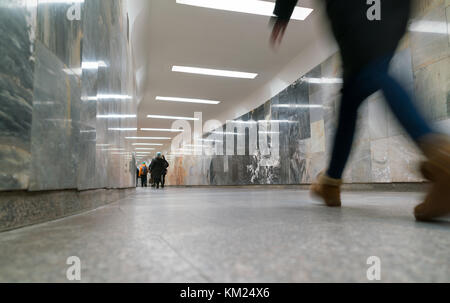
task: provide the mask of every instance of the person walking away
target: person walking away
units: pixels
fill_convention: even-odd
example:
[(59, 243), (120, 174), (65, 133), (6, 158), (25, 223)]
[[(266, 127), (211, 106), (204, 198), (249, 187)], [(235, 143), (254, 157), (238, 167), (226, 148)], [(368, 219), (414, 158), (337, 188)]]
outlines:
[(136, 163), (136, 187), (138, 187), (139, 181), (140, 173), (139, 166), (138, 168)]
[(143, 187), (147, 187), (147, 179), (148, 169), (145, 162), (143, 162), (139, 169), (139, 175), (141, 179), (141, 186)]
[(164, 188), (165, 186), (165, 180), (168, 170), (169, 164), (166, 159), (164, 155), (162, 157), (163, 161), (164, 159), (165, 164), (161, 179), (161, 183), (162, 183), (161, 187)]
[[(428, 159), (421, 165), (421, 171), (425, 178), (432, 182), (432, 187), (423, 203), (416, 207), (414, 213), (417, 220), (427, 221), (450, 214), (450, 138), (433, 130), (415, 106), (405, 89), (388, 72), (390, 63), (401, 39), (405, 34), (410, 16), (412, 0), (383, 1), (381, 8), (381, 20), (371, 21), (367, 17), (369, 6), (364, 0), (324, 0), (333, 34), (339, 46), (343, 64), (344, 80), (340, 105), (339, 121), (328, 169), (319, 175), (317, 182), (311, 188), (312, 195), (321, 199), (330, 207), (341, 207), (341, 195), (342, 175), (350, 154), (355, 132), (358, 109), (364, 100), (377, 91), (381, 90), (391, 110), (409, 135)], [(276, 46), (281, 42), (291, 16), (298, 0), (277, 0), (274, 13), (276, 17), (271, 37), (271, 46)]]
[(150, 169), (156, 188), (159, 189), (161, 181), (161, 178), (165, 168), (165, 165), (166, 161), (162, 158), (162, 154), (158, 151), (156, 158), (152, 160), (151, 164), (150, 165)]

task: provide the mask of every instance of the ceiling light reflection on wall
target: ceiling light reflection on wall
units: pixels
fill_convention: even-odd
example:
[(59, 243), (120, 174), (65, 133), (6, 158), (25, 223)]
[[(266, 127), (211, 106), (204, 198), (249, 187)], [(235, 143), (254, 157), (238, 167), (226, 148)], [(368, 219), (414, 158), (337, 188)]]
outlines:
[(137, 128), (108, 128), (109, 131), (137, 131)]
[(185, 73), (205, 75), (236, 78), (249, 79), (254, 79), (259, 75), (255, 73), (241, 72), (237, 71), (223, 70), (203, 68), (196, 67), (178, 66), (173, 66), (172, 69), (173, 72), (180, 72)]
[(277, 105), (273, 105), (273, 107), (278, 108), (310, 108), (314, 109), (317, 108), (321, 108), (325, 107), (323, 105), (309, 104), (275, 104)]
[(204, 142), (219, 143), (223, 143), (223, 142), (222, 140), (206, 139), (198, 139), (199, 141)]
[(112, 94), (99, 94), (101, 95), (94, 96), (82, 97), (81, 99), (84, 101), (89, 101), (108, 100), (123, 100), (127, 101), (132, 100), (132, 97), (128, 95)]
[[(220, 10), (243, 13), (253, 14), (267, 16), (273, 16), (274, 6), (275, 8), (275, 3), (266, 1), (252, 0), (177, 0), (176, 3), (181, 4), (195, 6), (200, 7)], [(296, 20), (304, 20), (312, 13), (313, 9), (301, 7), (296, 7), (292, 15), (291, 19)]]
[(341, 78), (330, 78), (322, 77), (324, 78), (320, 78), (302, 77), (304, 78), (300, 78), (304, 81), (311, 84), (341, 84), (343, 83), (343, 79)]
[(137, 118), (137, 115), (115, 114), (110, 114), (108, 115), (97, 115), (97, 118), (106, 119), (122, 119), (133, 118)]
[(171, 129), (155, 128), (142, 128), (139, 130), (143, 131), (147, 131), (164, 132), (184, 132), (184, 130), (182, 129)]
[(213, 132), (213, 134), (222, 135), (233, 135), (242, 136), (245, 134), (232, 132), (227, 132), (215, 131), (217, 132)]
[(96, 70), (100, 68), (100, 67), (105, 68), (107, 67), (106, 63), (103, 61), (92, 61), (94, 62), (84, 61), (86, 62), (82, 62), (82, 69), (89, 70)]
[(220, 101), (208, 100), (203, 99), (185, 98), (173, 97), (169, 97), (157, 96), (156, 99), (157, 101), (172, 102), (191, 103), (205, 104), (216, 105), (221, 103)]
[(409, 27), (409, 31), (416, 32), (428, 33), (437, 34), (448, 34), (449, 32), (450, 26), (447, 22), (435, 21), (430, 21), (423, 20), (419, 21), (413, 21)]
[(168, 137), (127, 137), (124, 139), (131, 140), (169, 140), (173, 138)]
[(183, 120), (196, 121), (200, 120), (198, 118), (186, 117), (171, 116), (159, 115), (148, 115), (147, 118), (160, 119), (177, 120)]
[(260, 120), (257, 122), (261, 124), (266, 123), (299, 123), (298, 121), (282, 120)]

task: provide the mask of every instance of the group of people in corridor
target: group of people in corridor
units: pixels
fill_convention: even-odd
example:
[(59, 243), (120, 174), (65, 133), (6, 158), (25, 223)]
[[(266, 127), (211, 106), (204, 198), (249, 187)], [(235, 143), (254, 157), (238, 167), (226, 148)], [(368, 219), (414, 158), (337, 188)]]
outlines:
[(165, 158), (165, 156), (158, 152), (155, 158), (151, 161), (150, 165), (147, 166), (146, 162), (143, 162), (136, 170), (136, 186), (137, 188), (140, 178), (142, 187), (147, 187), (149, 182), (148, 181), (148, 176), (150, 173), (150, 183), (152, 187), (156, 187), (157, 189), (165, 187), (165, 179), (169, 165)]

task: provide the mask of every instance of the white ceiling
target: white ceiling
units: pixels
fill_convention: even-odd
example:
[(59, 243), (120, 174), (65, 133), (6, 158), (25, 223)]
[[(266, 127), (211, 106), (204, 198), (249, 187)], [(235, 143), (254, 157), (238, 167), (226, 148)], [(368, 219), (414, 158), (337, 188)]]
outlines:
[[(140, 101), (138, 115), (138, 128), (170, 128), (173, 121), (148, 119), (147, 114), (160, 115), (193, 116), (196, 111), (203, 112), (203, 121), (211, 119), (223, 118), (223, 113), (233, 113), (233, 107), (238, 107), (240, 103), (269, 82), (310, 44), (317, 38), (314, 28), (321, 21), (321, 13), (320, 1), (314, 0), (299, 1), (302, 6), (316, 9), (305, 21), (292, 21), (288, 29), (283, 45), (276, 51), (270, 48), (268, 43), (270, 34), (269, 17), (222, 11), (177, 4), (175, 0), (150, 0), (149, 10), (137, 18), (133, 44), (136, 62), (147, 62), (146, 67), (141, 69), (139, 79)], [(205, 76), (170, 72), (173, 65), (193, 66), (241, 71), (260, 74), (255, 80), (239, 79)], [(210, 105), (160, 102), (155, 100), (155, 96), (166, 96), (217, 100), (223, 102), (218, 105)], [(174, 137), (171, 133), (139, 132), (137, 136), (163, 136)]]

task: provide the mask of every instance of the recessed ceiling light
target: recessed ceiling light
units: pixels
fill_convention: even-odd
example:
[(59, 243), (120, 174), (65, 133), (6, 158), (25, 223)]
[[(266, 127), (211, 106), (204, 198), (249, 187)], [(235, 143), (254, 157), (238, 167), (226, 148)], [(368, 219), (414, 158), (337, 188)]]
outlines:
[(137, 131), (137, 128), (108, 128), (109, 131)]
[(127, 137), (124, 139), (131, 140), (169, 140), (173, 138), (168, 137)]
[[(194, 6), (227, 11), (244, 13), (268, 16), (273, 16), (273, 12), (275, 7), (275, 3), (266, 1), (252, 0), (177, 0), (177, 4), (182, 4)], [(298, 20), (304, 20), (312, 13), (313, 9), (301, 7), (295, 7), (294, 11), (292, 15), (291, 19)]]
[(136, 150), (155, 150), (155, 148), (136, 148)]
[(310, 109), (319, 108), (323, 108), (323, 105), (313, 104), (275, 104), (277, 105), (273, 105), (273, 107), (278, 108), (312, 108)]
[(157, 115), (149, 115), (146, 117), (156, 119), (161, 119), (178, 120), (185, 120), (196, 121), (200, 120), (198, 118), (186, 117), (171, 116)]
[(201, 99), (186, 98), (172, 97), (166, 97), (158, 96), (157, 95), (156, 100), (160, 101), (173, 102), (193, 103), (206, 104), (211, 104), (216, 105), (220, 103), (220, 101), (207, 100)]
[(178, 72), (195, 74), (215, 76), (228, 77), (235, 78), (254, 79), (259, 75), (255, 73), (251, 73), (235, 71), (224, 70), (212, 69), (195, 67), (179, 66), (173, 66), (172, 69), (173, 72)]
[(143, 131), (147, 131), (164, 132), (184, 132), (184, 130), (182, 129), (171, 129), (155, 128), (142, 128), (139, 130)]
[(134, 143), (131, 145), (136, 146), (163, 146), (163, 144), (157, 143)]

